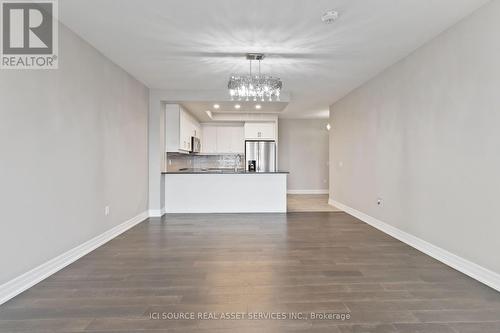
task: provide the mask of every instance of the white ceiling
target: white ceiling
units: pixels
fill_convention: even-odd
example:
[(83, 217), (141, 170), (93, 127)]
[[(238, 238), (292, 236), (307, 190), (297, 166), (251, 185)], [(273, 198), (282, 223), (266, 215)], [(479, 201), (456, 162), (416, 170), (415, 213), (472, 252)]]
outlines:
[[(172, 90), (221, 90), (226, 88), (228, 78), (231, 72), (248, 72), (248, 63), (242, 56), (248, 52), (262, 52), (269, 55), (262, 63), (262, 71), (278, 76), (283, 80), (284, 90), (291, 95), (290, 103), (279, 117), (327, 117), (328, 106), (384, 69), (402, 58), (488, 1), (482, 0), (193, 0), (60, 0), (60, 17), (61, 21), (150, 88)], [(341, 16), (336, 23), (328, 25), (321, 22), (320, 16), (328, 9), (337, 9)]]
[[(211, 119), (206, 112), (208, 110), (213, 114), (249, 114), (253, 113), (272, 114), (279, 114), (284, 110), (289, 103), (284, 101), (280, 102), (248, 102), (242, 101), (238, 102), (224, 101), (215, 102), (199, 101), (185, 101), (180, 103), (196, 117), (199, 121), (210, 121)], [(219, 105), (219, 110), (213, 107), (214, 103)], [(235, 105), (240, 105), (239, 109), (235, 109)], [(261, 109), (256, 109), (256, 105), (260, 105)]]

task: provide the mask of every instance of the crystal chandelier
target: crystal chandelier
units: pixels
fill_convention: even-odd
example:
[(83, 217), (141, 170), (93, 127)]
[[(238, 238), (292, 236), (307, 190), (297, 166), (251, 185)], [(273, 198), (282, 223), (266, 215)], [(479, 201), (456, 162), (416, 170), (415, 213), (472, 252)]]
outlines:
[[(229, 93), (232, 100), (258, 101), (256, 100), (265, 101), (266, 99), (269, 101), (280, 101), (280, 93), (282, 86), (282, 81), (278, 78), (273, 77), (269, 75), (261, 74), (260, 67), (261, 60), (264, 58), (264, 54), (257, 53), (251, 53), (246, 56), (250, 63), (250, 71), (248, 75), (233, 74), (230, 78), (228, 84)], [(258, 74), (252, 74), (252, 60), (258, 60)]]

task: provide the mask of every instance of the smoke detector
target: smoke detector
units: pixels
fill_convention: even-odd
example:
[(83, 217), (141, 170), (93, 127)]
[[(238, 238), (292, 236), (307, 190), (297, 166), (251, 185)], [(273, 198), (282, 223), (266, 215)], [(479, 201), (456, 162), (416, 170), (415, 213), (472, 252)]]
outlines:
[(339, 17), (339, 13), (335, 10), (328, 10), (330, 11), (326, 11), (321, 17), (322, 21), (326, 24), (331, 24), (335, 22), (338, 18)]
[(264, 59), (265, 58), (265, 54), (261, 53), (247, 53), (246, 55), (246, 59), (249, 60), (253, 60), (260, 61)]

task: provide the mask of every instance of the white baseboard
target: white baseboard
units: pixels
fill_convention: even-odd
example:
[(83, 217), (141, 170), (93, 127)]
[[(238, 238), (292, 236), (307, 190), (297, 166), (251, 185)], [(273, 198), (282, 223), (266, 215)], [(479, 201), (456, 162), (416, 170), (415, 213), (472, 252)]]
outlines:
[(18, 277), (11, 280), (0, 286), (0, 305), (43, 280), (53, 274), (70, 264), (121, 234), (131, 228), (148, 218), (148, 212), (146, 211), (119, 225), (68, 251), (27, 272)]
[(160, 210), (149, 210), (149, 217), (161, 217), (166, 214), (166, 208), (164, 207)]
[(287, 194), (328, 194), (330, 190), (326, 189), (313, 189), (311, 190), (289, 190), (288, 189)]
[(500, 292), (500, 274), (494, 272), (490, 270), (465, 259), (443, 249), (417, 237), (403, 231), (377, 219), (332, 199), (329, 199), (329, 204), (334, 206), (372, 226), (393, 237), (411, 246), (441, 262), (461, 272)]

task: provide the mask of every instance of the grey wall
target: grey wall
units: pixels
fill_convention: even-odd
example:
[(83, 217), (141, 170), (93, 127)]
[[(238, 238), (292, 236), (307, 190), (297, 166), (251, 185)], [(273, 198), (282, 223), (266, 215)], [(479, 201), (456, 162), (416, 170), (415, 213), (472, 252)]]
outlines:
[(148, 122), (148, 159), (149, 163), (148, 168), (149, 173), (148, 182), (148, 203), (149, 211), (151, 216), (161, 216), (165, 205), (164, 191), (165, 183), (165, 178), (161, 173), (165, 166), (165, 124), (165, 104), (161, 101), (158, 93), (152, 90), (149, 97)]
[[(494, 1), (330, 107), (332, 124), (331, 197), (340, 202), (500, 274), (499, 243), (500, 226), (497, 209), (500, 195), (500, 1)], [(376, 207), (376, 197), (383, 198), (383, 207)]]
[(328, 123), (328, 119), (279, 119), (278, 135), (279, 139), (278, 162), (280, 169), (291, 171), (288, 180), (288, 190), (328, 190), (329, 166), (328, 168), (329, 156), (329, 136), (326, 126)]
[[(65, 27), (60, 26), (60, 61), (58, 70), (3, 70), (0, 75), (0, 285), (133, 217), (147, 209), (148, 189), (147, 135), (148, 89), (106, 58)], [(105, 218), (103, 208), (110, 205), (111, 214)]]

